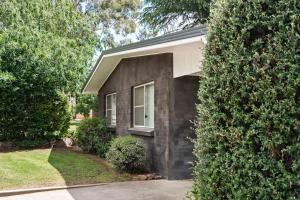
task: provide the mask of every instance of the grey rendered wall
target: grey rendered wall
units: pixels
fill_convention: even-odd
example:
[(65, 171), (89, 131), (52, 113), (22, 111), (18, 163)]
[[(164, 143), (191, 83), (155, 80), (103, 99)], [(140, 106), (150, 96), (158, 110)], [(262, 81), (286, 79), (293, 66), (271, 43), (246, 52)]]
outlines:
[(171, 125), (170, 136), (169, 135), (170, 141), (169, 146), (170, 150), (169, 161), (169, 172), (168, 179), (180, 179), (191, 178), (192, 171), (191, 167), (194, 160), (193, 151), (193, 145), (190, 139), (192, 139), (196, 136), (193, 130), (193, 121), (195, 120), (197, 112), (196, 111), (197, 95), (199, 83), (199, 77), (193, 76), (186, 76), (174, 79), (174, 82), (173, 86), (174, 88), (171, 100), (171, 109), (172, 120), (170, 121)]

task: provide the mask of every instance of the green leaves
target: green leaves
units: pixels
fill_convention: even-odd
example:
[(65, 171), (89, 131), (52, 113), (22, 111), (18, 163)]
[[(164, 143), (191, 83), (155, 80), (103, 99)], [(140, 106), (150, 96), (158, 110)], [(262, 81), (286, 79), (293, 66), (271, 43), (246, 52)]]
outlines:
[(171, 29), (192, 27), (197, 25), (206, 23), (209, 16), (211, 3), (214, 1), (210, 0), (188, 0), (190, 1), (184, 0), (146, 0), (146, 5), (141, 15), (142, 21), (146, 23), (151, 25), (153, 28), (157, 28), (161, 30), (166, 30)]
[(14, 80), (15, 80), (15, 78), (11, 73), (3, 72), (0, 71), (0, 84), (3, 85)]
[(84, 118), (80, 123), (77, 129), (78, 138), (78, 144), (83, 150), (88, 152), (91, 153), (95, 153), (102, 157), (104, 157), (108, 150), (113, 136), (105, 120), (100, 119), (96, 118)]
[(218, 0), (212, 12), (209, 29), (208, 44), (206, 51), (203, 72), (201, 76), (199, 95), (200, 103), (198, 107), (198, 126), (194, 152), (197, 157), (197, 163), (194, 170), (195, 176), (194, 192), (199, 199), (300, 199), (299, 169), (298, 165), (300, 158), (300, 132), (299, 128), (300, 118), (300, 87), (299, 83), (300, 71), (300, 44), (300, 27), (295, 25), (295, 21), (300, 21), (300, 2), (292, 0), (284, 1), (267, 0), (263, 1), (248, 1)]
[(80, 113), (87, 117), (89, 116), (91, 110), (93, 109), (95, 111), (97, 110), (99, 105), (98, 104), (98, 100), (97, 96), (91, 95), (86, 95), (82, 94), (81, 96), (80, 94), (76, 100), (76, 113)]
[(107, 160), (109, 160), (115, 168), (121, 171), (130, 172), (130, 173), (143, 172), (146, 170), (147, 166), (147, 152), (145, 144), (142, 140), (133, 136), (128, 135), (126, 136), (120, 136), (116, 138), (111, 142), (111, 146), (108, 151), (106, 155)]
[[(111, 33), (112, 27), (125, 34), (133, 32), (135, 28), (133, 17), (134, 12), (139, 6), (139, 0), (129, 0), (99, 1), (81, 0), (77, 1), (67, 0), (57, 0), (53, 1), (45, 0), (0, 0), (0, 103), (0, 133), (7, 139), (10, 135), (23, 137), (30, 135), (34, 137), (58, 131), (65, 131), (62, 123), (68, 124), (69, 114), (66, 99), (61, 94), (73, 96), (80, 92), (81, 87), (87, 76), (88, 70), (92, 66), (93, 58), (97, 48), (101, 50), (105, 48), (114, 46), (113, 37)], [(107, 41), (102, 38), (98, 38), (99, 30)]]
[(94, 24), (92, 20), (89, 16), (80, 14), (71, 1), (56, 1), (54, 5), (49, 1), (44, 0), (30, 1), (25, 1), (14, 0), (12, 1), (2, 1), (0, 8), (0, 18), (5, 28), (4, 35), (4, 45), (8, 48), (12, 47), (24, 49), (31, 54), (30, 57), (26, 55), (15, 57), (13, 51), (10, 57), (15, 61), (34, 61), (39, 63), (39, 69), (36, 69), (40, 75), (42, 70), (49, 79), (54, 78), (56, 87), (66, 92), (74, 93), (79, 90), (86, 76), (88, 68), (91, 64), (93, 55), (96, 47), (97, 36), (93, 29)]
[[(12, 140), (16, 138), (20, 139), (29, 138), (33, 139), (38, 138), (43, 138), (50, 134), (55, 135), (55, 132), (59, 131), (63, 132), (67, 130), (70, 119), (70, 115), (67, 101), (65, 95), (77, 92), (81, 87), (94, 53), (96, 41), (96, 34), (92, 29), (87, 17), (83, 16), (79, 13), (71, 2), (67, 1), (55, 1), (55, 5), (48, 1), (43, 0), (25, 1), (27, 2), (17, 0), (9, 1), (1, 1), (0, 12), (1, 24), (4, 26), (0, 33), (0, 70), (1, 74), (0, 97), (0, 139)], [(8, 74), (3, 77), (3, 73)]]

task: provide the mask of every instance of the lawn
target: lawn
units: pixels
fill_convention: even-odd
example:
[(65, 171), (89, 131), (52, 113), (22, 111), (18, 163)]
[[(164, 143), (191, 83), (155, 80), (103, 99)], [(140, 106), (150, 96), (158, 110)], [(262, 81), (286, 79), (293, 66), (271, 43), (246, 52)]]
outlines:
[(81, 121), (78, 121), (72, 120), (70, 124), (69, 130), (72, 131), (76, 131), (77, 128), (80, 122)]
[(16, 151), (17, 152), (0, 153), (0, 190), (9, 189), (31, 188), (38, 187), (69, 185), (111, 182), (132, 180), (131, 176), (127, 174), (120, 174), (114, 170), (103, 160), (96, 156), (73, 151), (66, 149), (42, 149), (40, 150)]

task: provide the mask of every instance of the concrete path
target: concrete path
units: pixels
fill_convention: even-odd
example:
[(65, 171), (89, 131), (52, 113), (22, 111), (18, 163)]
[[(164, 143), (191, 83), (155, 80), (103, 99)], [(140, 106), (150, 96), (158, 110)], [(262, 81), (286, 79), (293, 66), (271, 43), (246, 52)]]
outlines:
[(1, 197), (0, 200), (178, 200), (183, 200), (187, 192), (191, 190), (192, 185), (192, 181), (178, 181), (158, 180), (155, 181), (141, 181), (129, 182), (113, 183), (105, 185), (85, 188), (81, 188), (67, 189), (44, 192), (4, 197)]

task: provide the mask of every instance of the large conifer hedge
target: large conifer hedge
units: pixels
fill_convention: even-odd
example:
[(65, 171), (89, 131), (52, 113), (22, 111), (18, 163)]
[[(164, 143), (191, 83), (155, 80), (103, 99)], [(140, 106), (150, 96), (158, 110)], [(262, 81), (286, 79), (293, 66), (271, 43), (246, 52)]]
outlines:
[(208, 38), (208, 44), (200, 83), (199, 96), (197, 138), (195, 142), (195, 154), (197, 158), (197, 164), (194, 170), (195, 175), (194, 192), (199, 199), (300, 199), (300, 0), (219, 0), (213, 9)]

